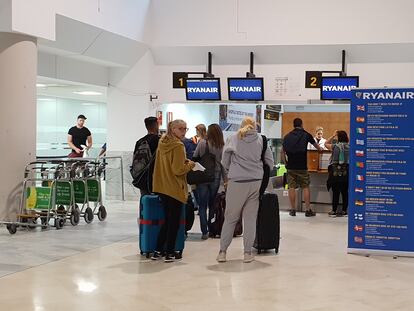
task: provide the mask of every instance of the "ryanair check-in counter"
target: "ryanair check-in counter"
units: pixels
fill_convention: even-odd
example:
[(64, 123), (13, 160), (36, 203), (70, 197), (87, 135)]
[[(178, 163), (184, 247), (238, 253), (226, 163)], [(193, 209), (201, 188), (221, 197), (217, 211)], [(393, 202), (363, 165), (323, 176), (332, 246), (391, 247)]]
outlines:
[[(298, 117), (303, 120), (305, 129), (314, 136), (316, 127), (324, 127), (324, 138), (331, 136), (334, 131), (344, 129), (349, 133), (349, 105), (337, 104), (330, 105), (322, 104), (313, 105), (305, 102), (301, 105), (279, 101), (273, 101), (253, 102), (222, 101), (218, 102), (193, 102), (171, 103), (161, 104), (156, 113), (161, 125), (161, 129), (165, 129), (169, 121), (176, 119), (182, 119), (186, 121), (189, 129), (185, 137), (189, 138), (196, 135), (195, 126), (202, 123), (207, 126), (212, 123), (217, 123), (221, 126), (225, 139), (239, 129), (241, 121), (246, 115), (256, 119), (259, 132), (267, 137), (276, 164), (281, 162), (282, 137), (293, 129), (293, 119)], [(331, 152), (327, 151), (320, 153), (316, 151), (308, 151), (308, 164), (311, 180), (310, 190), (312, 207), (319, 213), (331, 210), (331, 195), (326, 188), (326, 181), (328, 176), (327, 169)], [(291, 209), (287, 189), (280, 188), (272, 190), (278, 193), (280, 209), (285, 210)], [(304, 204), (301, 204), (301, 192), (298, 188), (297, 211), (304, 210)]]

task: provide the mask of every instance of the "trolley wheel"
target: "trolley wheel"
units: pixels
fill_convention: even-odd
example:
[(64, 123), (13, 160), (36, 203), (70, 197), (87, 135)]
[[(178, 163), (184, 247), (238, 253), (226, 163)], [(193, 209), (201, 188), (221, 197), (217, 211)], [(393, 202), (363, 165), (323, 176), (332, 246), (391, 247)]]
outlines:
[(42, 229), (47, 229), (48, 226), (47, 217), (41, 217), (41, 221)]
[(73, 227), (74, 226), (75, 226), (79, 224), (80, 220), (80, 213), (78, 209), (73, 209), (73, 211), (71, 213), (70, 217), (70, 221)]
[(64, 219), (60, 218), (56, 218), (55, 221), (55, 226), (58, 231), (60, 229), (63, 228), (64, 224)]
[(57, 214), (66, 214), (66, 210), (64, 206), (63, 205), (59, 205), (57, 208)]
[(89, 207), (88, 206), (85, 210), (84, 217), (86, 223), (88, 224), (92, 222), (94, 217), (94, 214), (91, 208)]
[(28, 228), (32, 230), (36, 228), (37, 222), (37, 218), (31, 218), (33, 219), (29, 219), (28, 222), (29, 223)]
[(7, 226), (6, 227), (10, 234), (12, 234), (12, 235), (16, 233), (17, 231), (17, 225), (13, 224), (7, 224)]
[(105, 207), (101, 205), (99, 208), (97, 215), (99, 220), (102, 221), (104, 221), (105, 220), (107, 216), (107, 212)]

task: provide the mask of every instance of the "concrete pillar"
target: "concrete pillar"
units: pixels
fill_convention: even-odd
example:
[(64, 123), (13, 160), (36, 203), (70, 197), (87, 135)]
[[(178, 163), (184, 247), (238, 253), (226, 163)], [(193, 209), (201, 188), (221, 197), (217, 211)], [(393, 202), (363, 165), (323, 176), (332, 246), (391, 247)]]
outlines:
[(7, 220), (12, 218), (20, 202), (22, 182), (25, 164), (36, 159), (36, 88), (37, 66), (37, 42), (35, 38), (20, 34), (0, 32), (0, 148), (0, 220)]

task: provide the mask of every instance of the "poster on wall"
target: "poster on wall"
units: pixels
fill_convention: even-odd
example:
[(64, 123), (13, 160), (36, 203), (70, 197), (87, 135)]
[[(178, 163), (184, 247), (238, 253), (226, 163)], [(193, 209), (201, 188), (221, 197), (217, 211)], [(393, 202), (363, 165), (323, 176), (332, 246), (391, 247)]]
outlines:
[(256, 120), (257, 110), (256, 105), (241, 104), (239, 105), (220, 105), (219, 110), (219, 124), (223, 131), (227, 131), (234, 132), (238, 130), (243, 119), (248, 116)]
[(349, 194), (348, 253), (376, 254), (375, 253), (394, 255), (414, 256), (414, 210), (413, 206), (414, 166), (414, 133), (412, 127), (414, 120), (414, 89), (360, 89), (352, 91), (351, 111), (350, 172)]
[(167, 124), (172, 121), (173, 121), (173, 112), (167, 112)]
[(157, 111), (156, 112), (157, 121), (160, 128), (161, 126), (162, 128), (163, 116), (163, 112), (159, 110)]

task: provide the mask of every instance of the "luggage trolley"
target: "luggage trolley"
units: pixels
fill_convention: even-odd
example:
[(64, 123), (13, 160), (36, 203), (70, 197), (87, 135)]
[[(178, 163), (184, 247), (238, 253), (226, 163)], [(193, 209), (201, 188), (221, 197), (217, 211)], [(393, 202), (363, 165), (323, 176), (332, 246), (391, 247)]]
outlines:
[[(5, 224), (10, 234), (15, 234), (19, 226), (29, 229), (33, 229), (37, 227), (48, 228), (50, 219), (54, 217), (56, 227), (58, 228), (62, 221), (58, 216), (53, 213), (52, 209), (55, 203), (56, 193), (56, 177), (61, 166), (52, 164), (46, 161), (38, 161), (29, 163), (25, 168), (24, 177), (22, 188), (22, 192), (19, 209), (15, 216), (16, 221), (5, 221), (0, 223)], [(38, 219), (40, 219), (42, 223), (38, 224)]]
[(96, 160), (88, 163), (86, 171), (88, 175), (86, 181), (87, 185), (88, 201), (93, 203), (94, 206), (93, 211), (93, 215), (97, 215), (97, 216), (100, 221), (104, 221), (107, 216), (107, 212), (105, 206), (103, 205), (102, 188), (101, 179), (104, 174), (107, 163), (103, 161)]
[[(79, 217), (83, 217), (86, 223), (88, 224), (92, 222), (94, 217), (94, 213), (89, 204), (89, 190), (87, 182), (87, 179), (90, 173), (89, 168), (89, 160), (79, 160), (72, 163), (71, 166), (71, 180), (73, 185), (74, 191), (74, 208), (78, 211)], [(79, 209), (79, 204), (81, 206)]]

